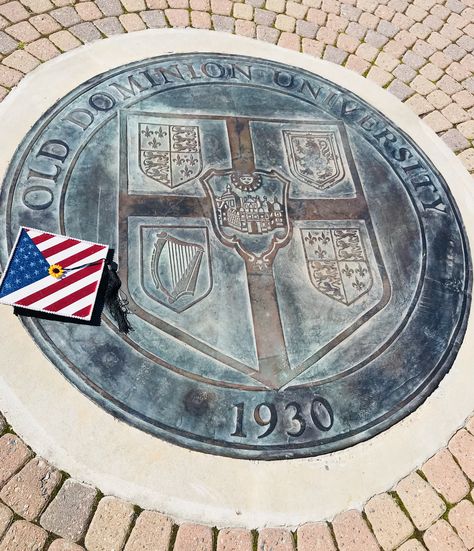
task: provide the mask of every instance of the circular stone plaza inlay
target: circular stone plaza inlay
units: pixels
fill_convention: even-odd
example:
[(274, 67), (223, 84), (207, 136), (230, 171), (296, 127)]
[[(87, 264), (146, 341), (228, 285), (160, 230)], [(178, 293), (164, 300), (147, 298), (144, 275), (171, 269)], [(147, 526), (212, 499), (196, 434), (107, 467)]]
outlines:
[(89, 80), (61, 98), (31, 129), (16, 152), (2, 186), (2, 265), (21, 225), (111, 245), (114, 250), (124, 293), (128, 296), (132, 333), (122, 335), (105, 313), (101, 327), (30, 317), (23, 320), (29, 332), (55, 366), (88, 397), (119, 418), (162, 439), (202, 452), (248, 459), (278, 459), (317, 455), (349, 447), (382, 431), (412, 412), (434, 390), (453, 363), (464, 334), (470, 295), (470, 260), (462, 221), (445, 181), (418, 145), (393, 122), (355, 94), (311, 72), (265, 59), (227, 54), (190, 53), (169, 55), (124, 65)]
[(204, 452), (242, 458), (277, 459), (316, 455), (348, 447), (380, 432), (413, 411), (433, 391), (452, 364), (463, 336), (469, 304), (470, 262), (461, 219), (445, 182), (420, 147), (382, 114), (354, 94), (310, 72), (255, 57), (193, 53), (170, 55), (122, 66), (90, 80), (65, 96), (37, 122), (20, 146), (2, 185), (1, 208), (5, 214), (2, 232), (10, 248), (21, 225), (108, 244), (114, 249), (134, 331), (124, 336), (106, 316), (101, 327), (31, 318), (23, 320), (29, 332), (58, 369), (87, 395), (116, 416), (163, 439)]

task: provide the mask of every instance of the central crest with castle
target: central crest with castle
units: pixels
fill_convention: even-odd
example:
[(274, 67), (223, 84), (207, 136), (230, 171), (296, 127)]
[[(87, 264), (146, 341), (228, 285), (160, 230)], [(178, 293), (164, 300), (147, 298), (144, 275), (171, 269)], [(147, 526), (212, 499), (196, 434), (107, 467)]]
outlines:
[(249, 234), (264, 234), (278, 228), (284, 228), (286, 225), (286, 214), (284, 210), (282, 202), (274, 195), (273, 200), (269, 200), (266, 195), (248, 192), (239, 193), (235, 185), (235, 192), (229, 183), (224, 193), (220, 196), (216, 196), (216, 212), (219, 225), (232, 228), (239, 231)]
[(251, 172), (231, 170), (211, 170), (202, 179), (206, 189), (211, 197), (214, 211), (215, 228), (220, 239), (226, 244), (235, 248), (247, 261), (268, 267), (277, 250), (289, 239), (291, 232), (287, 209), (288, 191), (289, 182), (275, 171), (267, 171), (255, 169)]

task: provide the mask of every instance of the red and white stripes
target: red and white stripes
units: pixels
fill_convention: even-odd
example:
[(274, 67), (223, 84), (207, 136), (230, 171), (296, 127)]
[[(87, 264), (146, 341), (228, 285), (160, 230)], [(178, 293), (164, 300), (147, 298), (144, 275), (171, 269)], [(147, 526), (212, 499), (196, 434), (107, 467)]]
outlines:
[(93, 310), (105, 260), (108, 252), (108, 246), (106, 246), (25, 228), (29, 236), (44, 256), (49, 265), (59, 264), (66, 271), (59, 280), (49, 275), (6, 296), (3, 301), (13, 305), (56, 314), (63, 316), (79, 318), (89, 320)]

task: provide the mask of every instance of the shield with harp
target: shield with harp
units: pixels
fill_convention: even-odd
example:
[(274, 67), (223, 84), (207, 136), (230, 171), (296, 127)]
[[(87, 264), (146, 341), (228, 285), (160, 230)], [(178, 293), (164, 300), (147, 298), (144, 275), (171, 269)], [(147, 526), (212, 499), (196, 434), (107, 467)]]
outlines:
[(187, 240), (182, 238), (183, 231), (171, 233), (167, 231), (157, 233), (150, 265), (151, 276), (160, 302), (172, 309), (179, 312), (190, 306), (199, 299), (208, 268), (208, 252), (204, 242), (195, 235), (190, 235), (188, 230)]

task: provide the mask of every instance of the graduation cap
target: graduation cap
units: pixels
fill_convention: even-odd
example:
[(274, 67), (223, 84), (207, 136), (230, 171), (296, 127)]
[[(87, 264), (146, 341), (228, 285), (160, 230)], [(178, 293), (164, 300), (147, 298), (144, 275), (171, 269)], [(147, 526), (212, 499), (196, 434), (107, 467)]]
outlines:
[(120, 330), (127, 332), (130, 328), (126, 319), (125, 308), (118, 295), (120, 281), (116, 273), (117, 265), (108, 261), (109, 246), (25, 227), (21, 227), (12, 251), (5, 271), (0, 281), (0, 303), (7, 304), (24, 309), (90, 322), (97, 301), (100, 284), (105, 266), (109, 266), (107, 286), (105, 292), (105, 301), (119, 325)]

